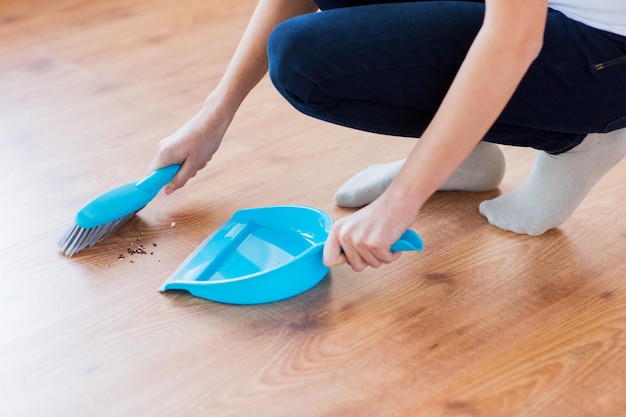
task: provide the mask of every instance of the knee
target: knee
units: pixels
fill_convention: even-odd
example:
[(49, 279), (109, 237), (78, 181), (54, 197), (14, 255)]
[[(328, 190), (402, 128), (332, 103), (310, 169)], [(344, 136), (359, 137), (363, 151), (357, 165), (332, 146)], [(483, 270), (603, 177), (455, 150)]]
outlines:
[(270, 79), (278, 91), (290, 102), (302, 102), (306, 100), (307, 92), (311, 90), (312, 84), (310, 71), (315, 67), (315, 54), (311, 52), (316, 50), (315, 37), (308, 27), (307, 20), (304, 16), (290, 19), (278, 25), (272, 32), (269, 38), (267, 48)]

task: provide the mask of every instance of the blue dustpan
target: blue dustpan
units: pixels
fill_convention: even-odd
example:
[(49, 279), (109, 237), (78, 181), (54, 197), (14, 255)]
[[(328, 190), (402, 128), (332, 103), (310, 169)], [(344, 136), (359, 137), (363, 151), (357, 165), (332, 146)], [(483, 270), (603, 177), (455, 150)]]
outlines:
[[(297, 295), (313, 287), (325, 277), (329, 270), (322, 262), (322, 250), (332, 226), (332, 219), (326, 212), (315, 208), (300, 206), (274, 206), (239, 210), (226, 222), (196, 248), (158, 290), (164, 292), (170, 290), (185, 290), (195, 296), (218, 302), (233, 304), (255, 304), (273, 302)], [(419, 236), (409, 229), (392, 247), (392, 251), (409, 250), (421, 251), (423, 245)]]

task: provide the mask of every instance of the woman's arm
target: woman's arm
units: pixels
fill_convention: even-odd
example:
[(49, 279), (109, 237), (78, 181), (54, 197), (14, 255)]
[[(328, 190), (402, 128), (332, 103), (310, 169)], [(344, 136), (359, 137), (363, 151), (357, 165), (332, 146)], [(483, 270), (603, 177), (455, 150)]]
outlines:
[(363, 270), (367, 265), (375, 267), (390, 262), (400, 256), (389, 252), (390, 245), (408, 228), (413, 224), (422, 205), (454, 172), (471, 152), (498, 117), (513, 94), (531, 64), (541, 50), (547, 13), (547, 0), (487, 0), (484, 22), (446, 96), (432, 121), (410, 154), (400, 173), (382, 196), (370, 205), (336, 223), (327, 242), (324, 253), (324, 261), (328, 266), (347, 262), (356, 270)]
[(260, 0), (235, 53), (221, 81), (216, 89), (216, 93), (222, 97), (222, 101), (230, 113), (234, 114), (241, 103), (247, 95), (266, 73), (268, 68), (267, 43), (270, 33), (281, 22), (295, 16), (316, 11), (317, 7), (312, 0)]
[(168, 194), (181, 187), (202, 168), (206, 165), (220, 145), (224, 135), (237, 110), (247, 95), (266, 73), (268, 65), (267, 52), (267, 41), (272, 30), (280, 23), (289, 18), (318, 10), (312, 0), (260, 0), (237, 48), (223, 76), (215, 90), (207, 97), (201, 110), (172, 135), (160, 141), (159, 150), (152, 163), (149, 170), (176, 163), (183, 163), (181, 169), (164, 191)]
[[(451, 176), (486, 133), (498, 117), (513, 94), (531, 64), (539, 53), (542, 46), (547, 10), (547, 0), (495, 0), (486, 2), (486, 11), (483, 25), (471, 47), (464, 62), (433, 120), (409, 157), (408, 165), (402, 173), (396, 186), (402, 189), (404, 196), (420, 206)], [(417, 185), (413, 179), (417, 174), (424, 178)]]

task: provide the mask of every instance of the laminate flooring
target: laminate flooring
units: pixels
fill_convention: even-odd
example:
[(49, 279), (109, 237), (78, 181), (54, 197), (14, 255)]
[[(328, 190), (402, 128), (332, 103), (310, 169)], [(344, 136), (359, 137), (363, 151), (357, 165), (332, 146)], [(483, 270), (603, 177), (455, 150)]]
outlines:
[[(405, 254), (393, 264), (357, 273), (344, 266), (336, 267), (320, 284), (299, 296), (272, 304), (241, 306), (220, 304), (177, 292), (161, 294), (155, 290), (202, 241), (238, 208), (291, 204), (320, 207), (337, 220), (353, 211), (336, 207), (331, 199), (337, 187), (366, 165), (402, 158), (413, 144), (410, 139), (384, 137), (334, 126), (307, 118), (290, 107), (264, 78), (243, 104), (214, 160), (183, 189), (170, 196), (160, 195), (112, 237), (68, 259), (54, 245), (81, 205), (109, 188), (143, 178), (160, 140), (174, 131), (195, 112), (221, 76), (255, 5), (255, 1), (144, 0), (82, 1), (1, 0), (0, 9), (0, 174), (2, 227), (0, 245), (0, 416), (377, 416), (451, 416), (614, 417), (626, 415), (626, 225), (625, 160), (608, 173), (563, 226), (538, 237), (519, 236), (490, 226), (477, 210), (478, 202), (519, 187), (533, 166), (534, 150), (504, 147), (509, 169), (499, 190), (486, 193), (440, 192), (431, 197), (413, 228), (425, 239), (424, 252)], [(128, 248), (146, 246), (148, 253), (129, 255)]]

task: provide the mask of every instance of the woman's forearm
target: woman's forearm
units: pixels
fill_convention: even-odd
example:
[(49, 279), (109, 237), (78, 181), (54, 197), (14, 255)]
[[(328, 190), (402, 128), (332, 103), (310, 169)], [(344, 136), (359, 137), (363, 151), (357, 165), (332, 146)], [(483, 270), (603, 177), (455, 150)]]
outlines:
[(220, 82), (210, 98), (219, 100), (221, 107), (233, 115), (241, 103), (256, 84), (260, 81), (267, 71), (268, 66), (267, 51), (267, 42), (270, 34), (277, 25), (287, 19), (299, 15), (316, 11), (317, 7), (312, 0), (260, 0), (236, 50)]
[(180, 188), (201, 169), (205, 167), (218, 149), (229, 126), (237, 110), (244, 99), (267, 71), (268, 63), (266, 52), (269, 35), (278, 24), (288, 18), (317, 10), (312, 0), (260, 0), (243, 36), (219, 84), (207, 98), (199, 111), (174, 133), (159, 142), (159, 150), (150, 166), (150, 170), (181, 162), (182, 166), (172, 181), (165, 189), (166, 195)]

